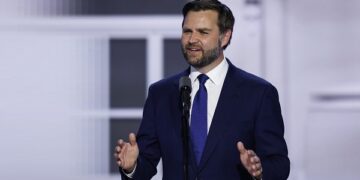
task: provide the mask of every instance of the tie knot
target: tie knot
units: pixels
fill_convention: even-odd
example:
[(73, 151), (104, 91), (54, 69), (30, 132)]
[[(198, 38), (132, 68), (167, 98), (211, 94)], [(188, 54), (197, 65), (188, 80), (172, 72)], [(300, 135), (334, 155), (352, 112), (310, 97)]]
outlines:
[(210, 78), (208, 76), (204, 74), (200, 74), (198, 77), (199, 83), (203, 85), (205, 84), (205, 82)]

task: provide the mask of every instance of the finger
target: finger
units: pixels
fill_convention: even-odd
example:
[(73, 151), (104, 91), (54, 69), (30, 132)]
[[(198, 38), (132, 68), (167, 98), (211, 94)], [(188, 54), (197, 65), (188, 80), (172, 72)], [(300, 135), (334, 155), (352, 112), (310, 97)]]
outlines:
[(124, 162), (125, 157), (127, 149), (128, 149), (128, 144), (129, 143), (125, 144), (120, 153), (118, 156), (121, 162)]
[(119, 160), (116, 162), (119, 167), (123, 167), (121, 165), (121, 161)]
[(119, 153), (121, 150), (120, 146), (116, 146), (115, 148), (115, 152)]
[(252, 173), (253, 177), (258, 177), (259, 178), (260, 177), (261, 179), (262, 169), (259, 170)]
[(115, 152), (114, 155), (115, 156), (118, 158), (120, 157), (120, 153), (122, 152)]
[(121, 149), (122, 147), (125, 143), (123, 139), (119, 139), (118, 141), (118, 145)]
[(245, 148), (242, 142), (240, 140), (237, 144), (237, 147), (240, 153), (242, 154), (246, 153), (247, 150)]
[(129, 136), (129, 141), (132, 146), (137, 145), (136, 138), (135, 134), (134, 133), (130, 133)]
[(261, 172), (262, 168), (260, 167), (259, 167), (258, 163), (257, 165), (252, 165), (250, 171), (251, 174), (255, 172)]
[(253, 157), (257, 155), (256, 154), (253, 150), (247, 150), (247, 152), (249, 156), (249, 157)]
[(120, 162), (120, 155), (118, 153), (114, 153), (114, 157), (116, 161), (116, 162)]
[(256, 170), (261, 170), (261, 165), (262, 164), (258, 163), (254, 166), (256, 166)]
[(116, 159), (116, 163), (120, 168), (121, 166), (121, 161), (119, 155), (120, 154), (114, 153), (115, 161)]
[(260, 162), (260, 158), (257, 156), (254, 157), (255, 160), (253, 160), (257, 163), (258, 163)]
[(260, 176), (262, 172), (258, 171), (254, 172), (252, 174), (253, 177), (259, 177)]
[(260, 162), (260, 158), (259, 160), (258, 156), (254, 156), (250, 158), (250, 161), (253, 163), (259, 163)]

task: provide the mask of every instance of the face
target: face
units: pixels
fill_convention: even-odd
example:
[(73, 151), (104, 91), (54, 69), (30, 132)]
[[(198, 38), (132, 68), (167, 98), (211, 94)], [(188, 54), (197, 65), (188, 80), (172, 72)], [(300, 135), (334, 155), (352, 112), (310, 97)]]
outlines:
[(210, 65), (217, 61), (221, 62), (223, 58), (222, 47), (224, 45), (225, 41), (223, 37), (220, 33), (219, 28), (217, 24), (218, 18), (218, 12), (211, 10), (206, 10), (204, 11), (189, 11), (186, 16), (184, 20), (182, 36), (181, 41), (183, 54), (185, 58), (189, 64), (196, 68), (202, 68)]

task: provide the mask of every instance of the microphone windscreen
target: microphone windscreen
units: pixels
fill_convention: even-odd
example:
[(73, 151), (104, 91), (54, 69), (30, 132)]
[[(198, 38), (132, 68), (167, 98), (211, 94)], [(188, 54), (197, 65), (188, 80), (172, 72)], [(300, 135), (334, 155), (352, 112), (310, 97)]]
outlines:
[(191, 81), (189, 77), (188, 76), (184, 76), (180, 78), (179, 83), (179, 89), (181, 90), (183, 88), (189, 89), (191, 93), (191, 87), (192, 89), (191, 82)]

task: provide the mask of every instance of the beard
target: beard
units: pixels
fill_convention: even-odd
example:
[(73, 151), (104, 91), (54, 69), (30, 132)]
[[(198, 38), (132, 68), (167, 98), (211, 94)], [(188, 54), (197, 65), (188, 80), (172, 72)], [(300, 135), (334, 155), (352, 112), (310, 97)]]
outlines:
[(216, 46), (212, 49), (206, 50), (202, 50), (204, 49), (200, 48), (200, 51), (202, 55), (199, 57), (191, 57), (188, 52), (189, 50), (187, 49), (195, 47), (198, 48), (200, 46), (189, 44), (182, 46), (182, 49), (183, 55), (187, 62), (192, 66), (198, 69), (202, 68), (212, 63), (217, 59), (218, 59), (222, 51), (221, 44), (220, 40), (219, 40)]

